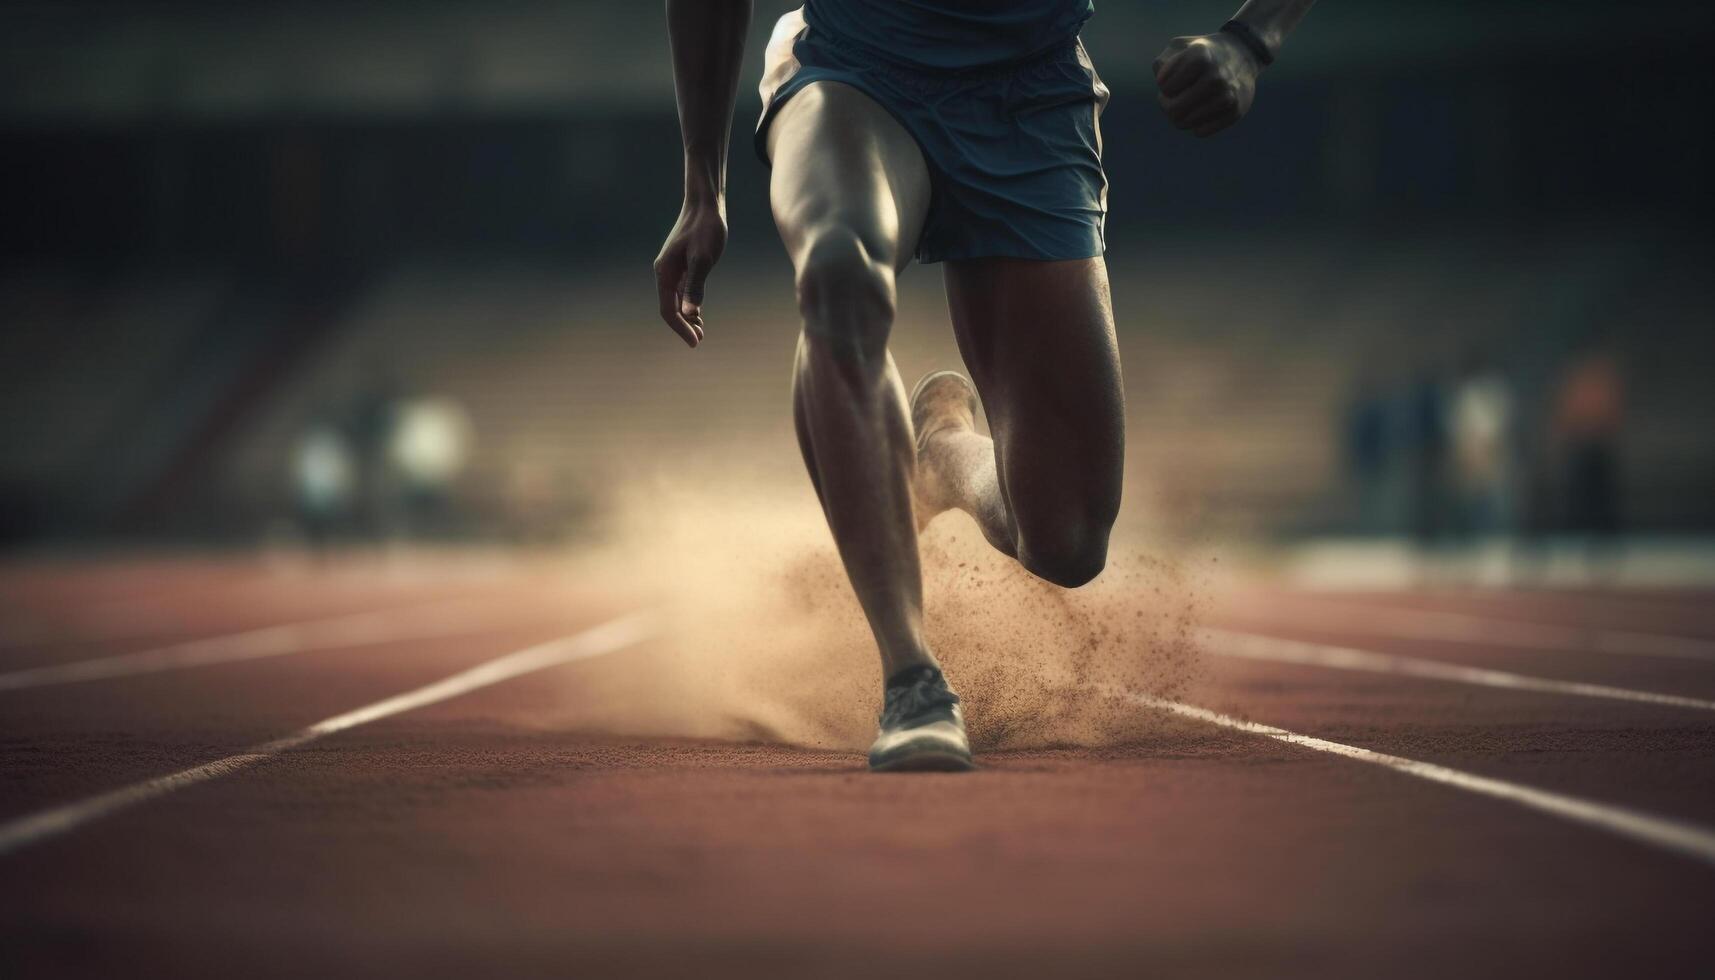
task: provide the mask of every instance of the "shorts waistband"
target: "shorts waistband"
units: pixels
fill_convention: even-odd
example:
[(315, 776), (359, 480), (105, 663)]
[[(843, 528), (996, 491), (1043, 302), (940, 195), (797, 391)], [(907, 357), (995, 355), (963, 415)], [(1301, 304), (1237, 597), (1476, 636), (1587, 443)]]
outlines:
[(1005, 78), (1036, 65), (1070, 59), (1074, 60), (1081, 41), (1078, 36), (1058, 40), (1038, 50), (1015, 59), (960, 68), (936, 68), (905, 61), (890, 53), (849, 37), (807, 25), (801, 37), (812, 42), (855, 55), (895, 73), (924, 83), (968, 81)]

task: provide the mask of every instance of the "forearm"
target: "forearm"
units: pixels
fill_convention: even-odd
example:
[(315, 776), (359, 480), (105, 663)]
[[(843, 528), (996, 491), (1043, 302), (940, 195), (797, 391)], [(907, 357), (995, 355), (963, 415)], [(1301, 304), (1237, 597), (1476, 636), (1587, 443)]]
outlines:
[(1286, 39), (1313, 5), (1314, 0), (1247, 0), (1232, 19), (1245, 25), (1264, 43), (1272, 54), (1278, 54)]
[(666, 0), (666, 10), (685, 160), (685, 194), (687, 201), (717, 202), (724, 197), (730, 132), (746, 34), (752, 14), (752, 0)]

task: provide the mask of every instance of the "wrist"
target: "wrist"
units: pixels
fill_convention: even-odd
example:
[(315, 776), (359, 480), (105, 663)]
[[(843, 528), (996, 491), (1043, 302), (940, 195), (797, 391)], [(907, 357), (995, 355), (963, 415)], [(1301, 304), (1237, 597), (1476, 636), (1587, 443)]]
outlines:
[(685, 158), (684, 175), (684, 198), (687, 205), (722, 207), (724, 203), (726, 177), (724, 164), (716, 157), (703, 153), (688, 152)]
[(1261, 33), (1243, 21), (1234, 18), (1222, 25), (1219, 33), (1231, 40), (1249, 55), (1258, 71), (1272, 63), (1274, 59), (1274, 51)]
[(725, 212), (724, 189), (702, 182), (686, 181), (683, 200), (686, 210), (713, 210)]

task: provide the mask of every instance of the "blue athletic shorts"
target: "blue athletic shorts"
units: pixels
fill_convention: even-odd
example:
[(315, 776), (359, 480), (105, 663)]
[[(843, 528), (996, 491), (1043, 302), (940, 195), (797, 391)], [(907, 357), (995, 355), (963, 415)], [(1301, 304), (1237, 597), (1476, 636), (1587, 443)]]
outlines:
[(932, 178), (932, 203), (915, 253), (920, 262), (983, 257), (1074, 259), (1103, 255), (1108, 186), (1101, 164), (1099, 115), (1109, 95), (1076, 37), (1019, 63), (939, 73), (889, 62), (882, 54), (806, 27), (800, 12), (781, 17), (768, 48), (761, 92), (764, 109), (755, 136), (756, 151), (767, 165), (766, 131), (774, 115), (791, 96), (812, 82), (833, 81), (855, 87), (891, 113), (917, 142)]

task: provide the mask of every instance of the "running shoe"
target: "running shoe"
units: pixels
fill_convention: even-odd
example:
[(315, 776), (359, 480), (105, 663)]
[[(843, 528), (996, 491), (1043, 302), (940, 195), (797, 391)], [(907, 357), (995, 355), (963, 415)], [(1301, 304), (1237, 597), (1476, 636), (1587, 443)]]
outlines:
[(869, 752), (868, 761), (870, 769), (877, 772), (919, 771), (964, 771), (974, 768), (961, 711), (959, 696), (949, 688), (940, 670), (931, 666), (917, 666), (901, 671), (887, 682), (883, 709), (879, 717), (879, 733)]
[(974, 429), (978, 399), (974, 384), (956, 371), (944, 370), (930, 373), (922, 378), (913, 389), (909, 401), (917, 448), (921, 452), (929, 437), (948, 428)]

